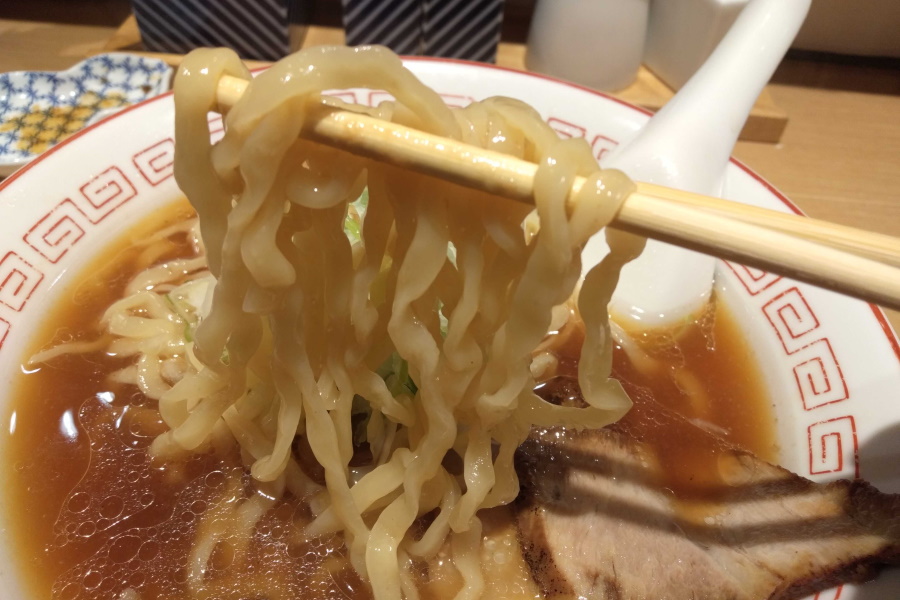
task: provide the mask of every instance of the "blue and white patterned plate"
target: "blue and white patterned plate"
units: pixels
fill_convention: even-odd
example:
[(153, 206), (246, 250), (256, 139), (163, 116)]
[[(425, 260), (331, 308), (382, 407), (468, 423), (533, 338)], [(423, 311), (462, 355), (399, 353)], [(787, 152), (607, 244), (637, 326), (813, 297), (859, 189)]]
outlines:
[(169, 89), (172, 69), (161, 60), (120, 53), (109, 53), (88, 58), (65, 71), (55, 72), (27, 71), (0, 74), (0, 176), (5, 176), (66, 137), (124, 107), (159, 94)]

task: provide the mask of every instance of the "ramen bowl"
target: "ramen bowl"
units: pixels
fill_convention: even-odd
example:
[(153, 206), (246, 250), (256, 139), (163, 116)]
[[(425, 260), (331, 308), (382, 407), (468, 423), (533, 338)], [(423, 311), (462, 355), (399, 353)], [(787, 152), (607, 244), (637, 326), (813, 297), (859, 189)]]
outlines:
[[(900, 344), (879, 308), (739, 264), (722, 261), (716, 266), (716, 293), (731, 309), (755, 357), (762, 382), (774, 406), (781, 465), (817, 481), (861, 477), (892, 493), (900, 490), (900, 404), (894, 398), (900, 386)], [(11, 403), (11, 386), (20, 378), (27, 351), (36, 344), (35, 334), (58, 299), (72, 292), (87, 265), (132, 226), (179, 201), (180, 194), (173, 177), (174, 144), (172, 95), (163, 95), (131, 107), (68, 138), (0, 184), (0, 232), (0, 389), (5, 390), (0, 400), (4, 431), (15, 432), (16, 416)], [(591, 90), (539, 76), (488, 66), (433, 59), (412, 59), (406, 64), (450, 105), (458, 106), (499, 94), (530, 102), (562, 137), (584, 137), (601, 164), (610, 151), (632, 138), (650, 116), (644, 111)], [(0, 586), (9, 600), (32, 599), (23, 571), (26, 561), (12, 541), (22, 533), (12, 523), (9, 496), (0, 496), (0, 522), (5, 533), (0, 542)], [(725, 181), (725, 195), (740, 202), (784, 212), (799, 212), (792, 203), (747, 167), (732, 160)], [(896, 597), (900, 592), (900, 576), (892, 572), (865, 586), (821, 593), (818, 598)], [(345, 100), (373, 106), (390, 98), (383, 91), (345, 90), (333, 92)], [(221, 118), (210, 116), (210, 131), (214, 139), (224, 134)]]

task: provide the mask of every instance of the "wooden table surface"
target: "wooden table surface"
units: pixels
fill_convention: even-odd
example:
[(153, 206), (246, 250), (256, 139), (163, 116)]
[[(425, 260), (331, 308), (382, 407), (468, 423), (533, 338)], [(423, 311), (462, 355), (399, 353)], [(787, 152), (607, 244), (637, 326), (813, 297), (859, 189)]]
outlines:
[[(900, 71), (895, 64), (792, 55), (785, 60), (773, 78), (769, 90), (775, 102), (788, 113), (788, 124), (779, 144), (739, 142), (734, 152), (737, 157), (763, 176), (811, 216), (900, 237)], [(101, 51), (115, 32), (115, 28), (0, 20), (0, 72), (15, 70), (57, 70), (67, 68), (84, 57)], [(503, 45), (499, 54), (500, 65), (521, 68), (521, 46)], [(306, 43), (322, 43), (334, 40), (338, 34), (326, 30), (312, 32)], [(895, 329), (900, 330), (900, 312), (889, 311), (888, 316)]]

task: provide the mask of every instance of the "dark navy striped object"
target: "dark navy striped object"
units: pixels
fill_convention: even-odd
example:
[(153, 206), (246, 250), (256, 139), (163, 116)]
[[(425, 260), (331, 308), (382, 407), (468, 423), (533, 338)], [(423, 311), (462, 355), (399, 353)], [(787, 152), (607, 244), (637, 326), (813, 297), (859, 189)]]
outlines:
[(344, 9), (343, 18), (347, 44), (351, 46), (375, 44), (386, 46), (399, 54), (422, 54), (422, 0), (342, 0)]
[(131, 0), (145, 48), (152, 51), (185, 53), (196, 47), (208, 46), (212, 47), (225, 46), (233, 49), (244, 59), (277, 60), (291, 52), (289, 33), (288, 0)]
[(495, 62), (500, 35), (503, 13), (503, 0), (424, 0), (423, 30), (424, 54), (430, 56), (463, 59), (485, 62)]

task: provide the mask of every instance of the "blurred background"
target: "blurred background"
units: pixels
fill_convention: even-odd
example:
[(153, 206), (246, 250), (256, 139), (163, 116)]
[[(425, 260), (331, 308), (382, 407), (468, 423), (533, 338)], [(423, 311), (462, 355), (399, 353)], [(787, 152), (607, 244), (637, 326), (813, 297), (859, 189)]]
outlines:
[[(244, 59), (273, 60), (304, 45), (341, 42), (387, 44), (400, 54), (419, 54), (498, 63), (552, 75), (604, 91), (619, 92), (634, 84), (678, 90), (702, 63), (749, 0), (1, 0), (0, 20), (62, 24), (86, 28), (119, 28), (118, 39), (99, 50), (147, 51), (180, 54), (199, 42), (190, 22), (210, 28), (203, 39), (234, 47)], [(863, 83), (859, 73), (836, 77), (818, 71), (788, 74), (805, 79), (799, 83), (850, 89), (873, 85), (879, 93), (900, 94), (900, 0), (816, 0), (789, 56), (800, 60), (882, 70), (876, 80)], [(9, 32), (0, 32), (0, 49), (15, 55), (28, 50)], [(255, 18), (270, 24), (257, 30), (260, 42), (255, 49), (247, 23)], [(521, 55), (497, 59), (504, 45), (522, 45)], [(625, 98), (653, 110), (657, 108), (644, 94)], [(131, 14), (130, 30), (142, 29), (143, 43), (137, 34), (121, 35)], [(316, 28), (331, 31), (327, 39), (316, 38)], [(777, 142), (775, 129), (758, 139)], [(236, 18), (229, 22), (236, 12), (248, 12), (249, 19)], [(224, 40), (216, 34), (229, 29)], [(238, 43), (232, 41), (241, 36), (249, 38)], [(641, 65), (648, 76), (641, 80)], [(599, 57), (593, 63), (584, 57)]]
[[(875, 56), (900, 57), (900, 0), (815, 0), (808, 19), (795, 44), (797, 49)], [(131, 12), (131, 0), (3, 0), (0, 4), (0, 18), (22, 20), (64, 22), (75, 24), (106, 26), (118, 26)], [(504, 0), (501, 38), (505, 41), (522, 42), (526, 40), (537, 0)], [(331, 26), (342, 26), (342, 0), (290, 0), (297, 5), (292, 14), (295, 22)], [(653, 3), (678, 5), (691, 3), (677, 0), (653, 0)], [(730, 4), (719, 0), (702, 0), (706, 4)]]

